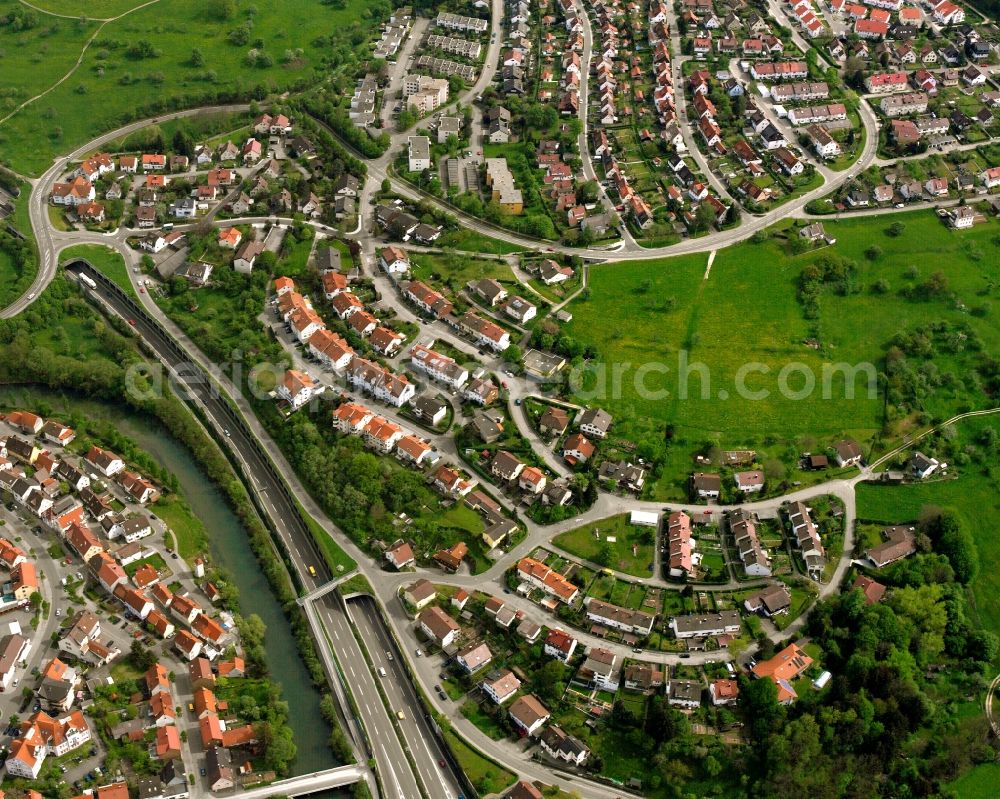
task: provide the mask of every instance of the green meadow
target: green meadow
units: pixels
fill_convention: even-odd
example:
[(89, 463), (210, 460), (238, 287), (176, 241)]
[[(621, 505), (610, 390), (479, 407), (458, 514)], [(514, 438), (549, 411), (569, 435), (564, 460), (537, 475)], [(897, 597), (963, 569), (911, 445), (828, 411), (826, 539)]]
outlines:
[[(330, 74), (331, 59), (350, 60), (350, 49), (365, 44), (376, 29), (372, 12), (389, 9), (377, 0), (352, 0), (339, 8), (313, 0), (284, 0), (280, 3), (173, 0), (147, 4), (107, 0), (86, 8), (88, 16), (115, 15), (132, 6), (138, 10), (104, 25), (84, 53), (84, 48), (97, 25), (31, 11), (35, 25), (16, 32), (13, 26), (0, 26), (0, 97), (9, 109), (51, 87), (71, 69), (83, 51), (82, 61), (67, 79), (43, 97), (19, 111), (0, 126), (0, 153), (18, 171), (39, 175), (56, 155), (73, 149), (101, 133), (135, 119), (185, 107), (226, 103), (309, 85)], [(76, 14), (82, 3), (49, 0), (44, 8), (59, 13)], [(25, 7), (13, 0), (0, 0), (0, 16)]]
[[(1000, 227), (994, 221), (964, 232), (950, 231), (929, 211), (887, 217), (824, 222), (827, 232), (838, 240), (832, 248), (795, 255), (780, 231), (762, 243), (746, 243), (719, 251), (706, 280), (707, 254), (592, 266), (589, 297), (576, 300), (569, 306), (574, 318), (565, 331), (580, 342), (594, 346), (607, 375), (596, 383), (589, 374), (579, 395), (582, 400), (604, 407), (616, 417), (617, 433), (636, 441), (684, 435), (691, 442), (713, 442), (725, 447), (765, 445), (783, 440), (806, 447), (826, 444), (846, 433), (868, 441), (883, 426), (884, 396), (870, 396), (864, 371), (849, 385), (844, 372), (827, 369), (828, 398), (823, 397), (824, 365), (870, 363), (876, 372), (882, 371), (888, 342), (896, 332), (937, 320), (968, 323), (980, 337), (987, 351), (1000, 351), (1000, 331), (988, 312), (990, 298), (999, 294), (1000, 262), (993, 256)], [(806, 319), (796, 291), (801, 270), (829, 252), (857, 262), (857, 291), (841, 297), (828, 290), (820, 298), (818, 319)], [(925, 281), (936, 270), (944, 273), (949, 291), (941, 297), (923, 302), (902, 293)], [(941, 389), (928, 402), (930, 412), (945, 415), (964, 404), (981, 401), (958, 390), (951, 393)], [(784, 383), (791, 393), (806, 389), (807, 374), (815, 378), (815, 389), (802, 398), (781, 394), (781, 369), (792, 369)], [(635, 380), (640, 365), (663, 364), (670, 372), (647, 371), (644, 397)], [(688, 398), (680, 397), (679, 369), (685, 352), (689, 365)], [(742, 399), (735, 388), (742, 366), (745, 387), (762, 398)], [(904, 223), (903, 233), (893, 236), (886, 231), (895, 220)], [(950, 366), (946, 357), (935, 360), (941, 370)], [(622, 375), (617, 389), (612, 374), (617, 367)], [(978, 316), (968, 310), (978, 306), (986, 310)], [(882, 279), (881, 294), (871, 288)]]
[[(857, 487), (857, 512), (860, 519), (892, 524), (917, 520), (926, 505), (954, 510), (974, 536), (980, 560), (979, 572), (971, 584), (972, 594), (970, 608), (982, 626), (1000, 634), (1000, 604), (996, 601), (1000, 593), (1000, 540), (996, 533), (1000, 523), (1000, 472), (997, 468), (997, 457), (994, 453), (984, 466), (970, 464), (951, 469), (955, 479), (891, 486), (863, 483)], [(1000, 427), (1000, 415), (965, 420), (957, 424), (958, 441), (972, 443), (983, 429)]]

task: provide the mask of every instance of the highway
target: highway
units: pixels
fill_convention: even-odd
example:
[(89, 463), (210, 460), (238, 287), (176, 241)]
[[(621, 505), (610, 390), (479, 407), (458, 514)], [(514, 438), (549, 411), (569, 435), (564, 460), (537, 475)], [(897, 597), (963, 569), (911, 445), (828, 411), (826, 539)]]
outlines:
[[(241, 467), (250, 488), (291, 556), (300, 584), (309, 587), (323, 584), (332, 578), (310, 532), (276, 472), (273, 464), (217, 391), (209, 383), (204, 373), (167, 333), (129, 298), (107, 287), (104, 277), (80, 261), (66, 267), (70, 274), (86, 273), (99, 285), (94, 295), (114, 313), (131, 322), (136, 333), (175, 374), (179, 383), (202, 408), (218, 439), (226, 441)], [(422, 794), (388, 713), (380, 700), (374, 677), (364, 665), (365, 661), (337, 595), (331, 593), (315, 604), (322, 622), (332, 640), (331, 645), (360, 707), (364, 708), (363, 722), (374, 745), (373, 753), (387, 796), (393, 799), (412, 799)], [(421, 766), (430, 771), (437, 768), (437, 758), (427, 753)], [(427, 793), (433, 799), (455, 799), (455, 794), (441, 790)], [(422, 708), (417, 701), (408, 711), (415, 717), (422, 714)], [(317, 578), (309, 577), (309, 565), (316, 567)]]
[(348, 600), (348, 613), (359, 631), (376, 670), (384, 668), (388, 677), (380, 678), (392, 711), (403, 710), (405, 719), (397, 720), (407, 740), (416, 744), (416, 751), (412, 752), (423, 782), (432, 795), (441, 795), (453, 799), (460, 793), (459, 786), (447, 769), (444, 750), (439, 745), (405, 666), (402, 653), (389, 632), (373, 599), (362, 596)]
[[(408, 799), (422, 795), (420, 787), (389, 714), (379, 694), (375, 676), (368, 667), (365, 659), (337, 593), (333, 591), (314, 604), (329, 637), (331, 646), (341, 666), (345, 680), (353, 696), (371, 745), (371, 755), (378, 765), (378, 773), (384, 790), (383, 799)], [(403, 709), (408, 716), (422, 714), (422, 709), (418, 702), (414, 707), (402, 702), (396, 709)], [(434, 799), (454, 799), (456, 794), (430, 790), (427, 795)]]

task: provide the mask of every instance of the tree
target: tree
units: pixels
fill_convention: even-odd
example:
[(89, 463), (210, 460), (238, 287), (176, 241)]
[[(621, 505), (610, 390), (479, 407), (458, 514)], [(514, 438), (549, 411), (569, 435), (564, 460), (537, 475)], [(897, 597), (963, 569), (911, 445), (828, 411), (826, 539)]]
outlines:
[(739, 689), (739, 704), (744, 710), (746, 716), (750, 721), (750, 729), (752, 740), (763, 742), (771, 732), (781, 714), (781, 708), (777, 703), (777, 684), (769, 679), (748, 680), (741, 678)]
[(558, 701), (565, 689), (566, 668), (560, 661), (553, 659), (548, 659), (542, 667), (535, 670), (533, 674), (533, 680), (535, 692), (542, 699), (554, 703)]
[(155, 653), (144, 647), (140, 641), (134, 640), (131, 645), (130, 650), (130, 655), (136, 667), (144, 671), (148, 670), (159, 661)]
[(899, 237), (905, 230), (905, 224), (896, 220), (886, 230), (887, 234), (892, 237)]
[(702, 202), (695, 213), (696, 225), (699, 230), (706, 230), (714, 226), (716, 219), (716, 215), (715, 210), (709, 202)]
[(189, 63), (192, 67), (199, 68), (204, 67), (205, 61), (204, 56), (200, 49), (194, 47), (189, 58)]
[(237, 12), (235, 0), (208, 0), (205, 7), (209, 16), (217, 20), (227, 20), (233, 18)]
[(591, 203), (596, 202), (599, 196), (599, 184), (594, 180), (589, 180), (581, 184), (578, 188), (577, 194), (578, 200), (582, 203)]
[(276, 727), (268, 722), (262, 722), (254, 726), (258, 739), (263, 742), (265, 749), (265, 762), (268, 767), (281, 774), (286, 773), (289, 765), (296, 756), (297, 748), (294, 742), (291, 729), (287, 727)]
[(927, 531), (936, 550), (947, 557), (954, 570), (956, 579), (965, 584), (969, 584), (979, 572), (979, 556), (975, 541), (969, 531), (963, 527), (956, 515), (950, 512), (944, 512), (931, 523)]
[(186, 155), (190, 157), (194, 155), (194, 142), (189, 132), (183, 127), (178, 127), (172, 139), (173, 149), (179, 154)]

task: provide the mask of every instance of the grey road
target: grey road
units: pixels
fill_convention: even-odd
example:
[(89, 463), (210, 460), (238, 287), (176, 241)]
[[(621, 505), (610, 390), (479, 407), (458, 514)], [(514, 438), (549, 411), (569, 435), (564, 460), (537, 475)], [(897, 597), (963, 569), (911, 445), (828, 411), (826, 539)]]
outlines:
[[(402, 711), (404, 719), (396, 719), (410, 746), (410, 752), (416, 763), (420, 778), (430, 795), (455, 799), (461, 791), (456, 779), (447, 769), (445, 753), (440, 747), (431, 729), (431, 724), (403, 663), (402, 654), (383, 621), (373, 598), (361, 597), (347, 601), (349, 612), (358, 629), (375, 669), (376, 679), (380, 680), (392, 713)], [(385, 669), (386, 677), (382, 679), (380, 669)], [(377, 694), (372, 701), (381, 701)]]

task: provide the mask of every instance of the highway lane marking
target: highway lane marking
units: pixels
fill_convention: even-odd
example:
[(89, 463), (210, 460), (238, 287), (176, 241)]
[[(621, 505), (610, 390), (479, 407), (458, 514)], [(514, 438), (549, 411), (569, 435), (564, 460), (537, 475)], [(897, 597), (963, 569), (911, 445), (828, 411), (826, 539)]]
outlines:
[[(402, 730), (412, 726), (412, 732), (423, 747), (430, 762), (430, 770), (429, 774), (425, 761), (417, 767), (423, 773), (426, 785), (438, 782), (444, 790), (446, 799), (454, 799), (451, 789), (446, 780), (448, 774), (440, 766), (441, 753), (433, 751), (427, 737), (423, 735), (421, 727), (422, 719), (414, 716), (411, 724), (401, 726)], [(382, 648), (394, 646), (390, 636), (382, 624), (377, 612), (369, 603), (365, 603), (361, 616), (369, 625), (369, 630)], [(400, 682), (391, 682), (386, 693), (398, 694), (400, 705), (406, 704), (413, 711), (414, 706), (422, 710), (419, 698), (414, 699), (402, 685), (402, 680), (409, 679), (401, 665), (394, 660), (389, 669), (398, 677), (402, 677)], [(404, 731), (404, 739), (410, 737)]]
[(395, 785), (399, 799), (406, 799), (403, 793), (398, 777), (390, 759), (389, 759), (384, 743), (379, 743), (383, 753), (383, 757), (392, 775), (393, 781)]

